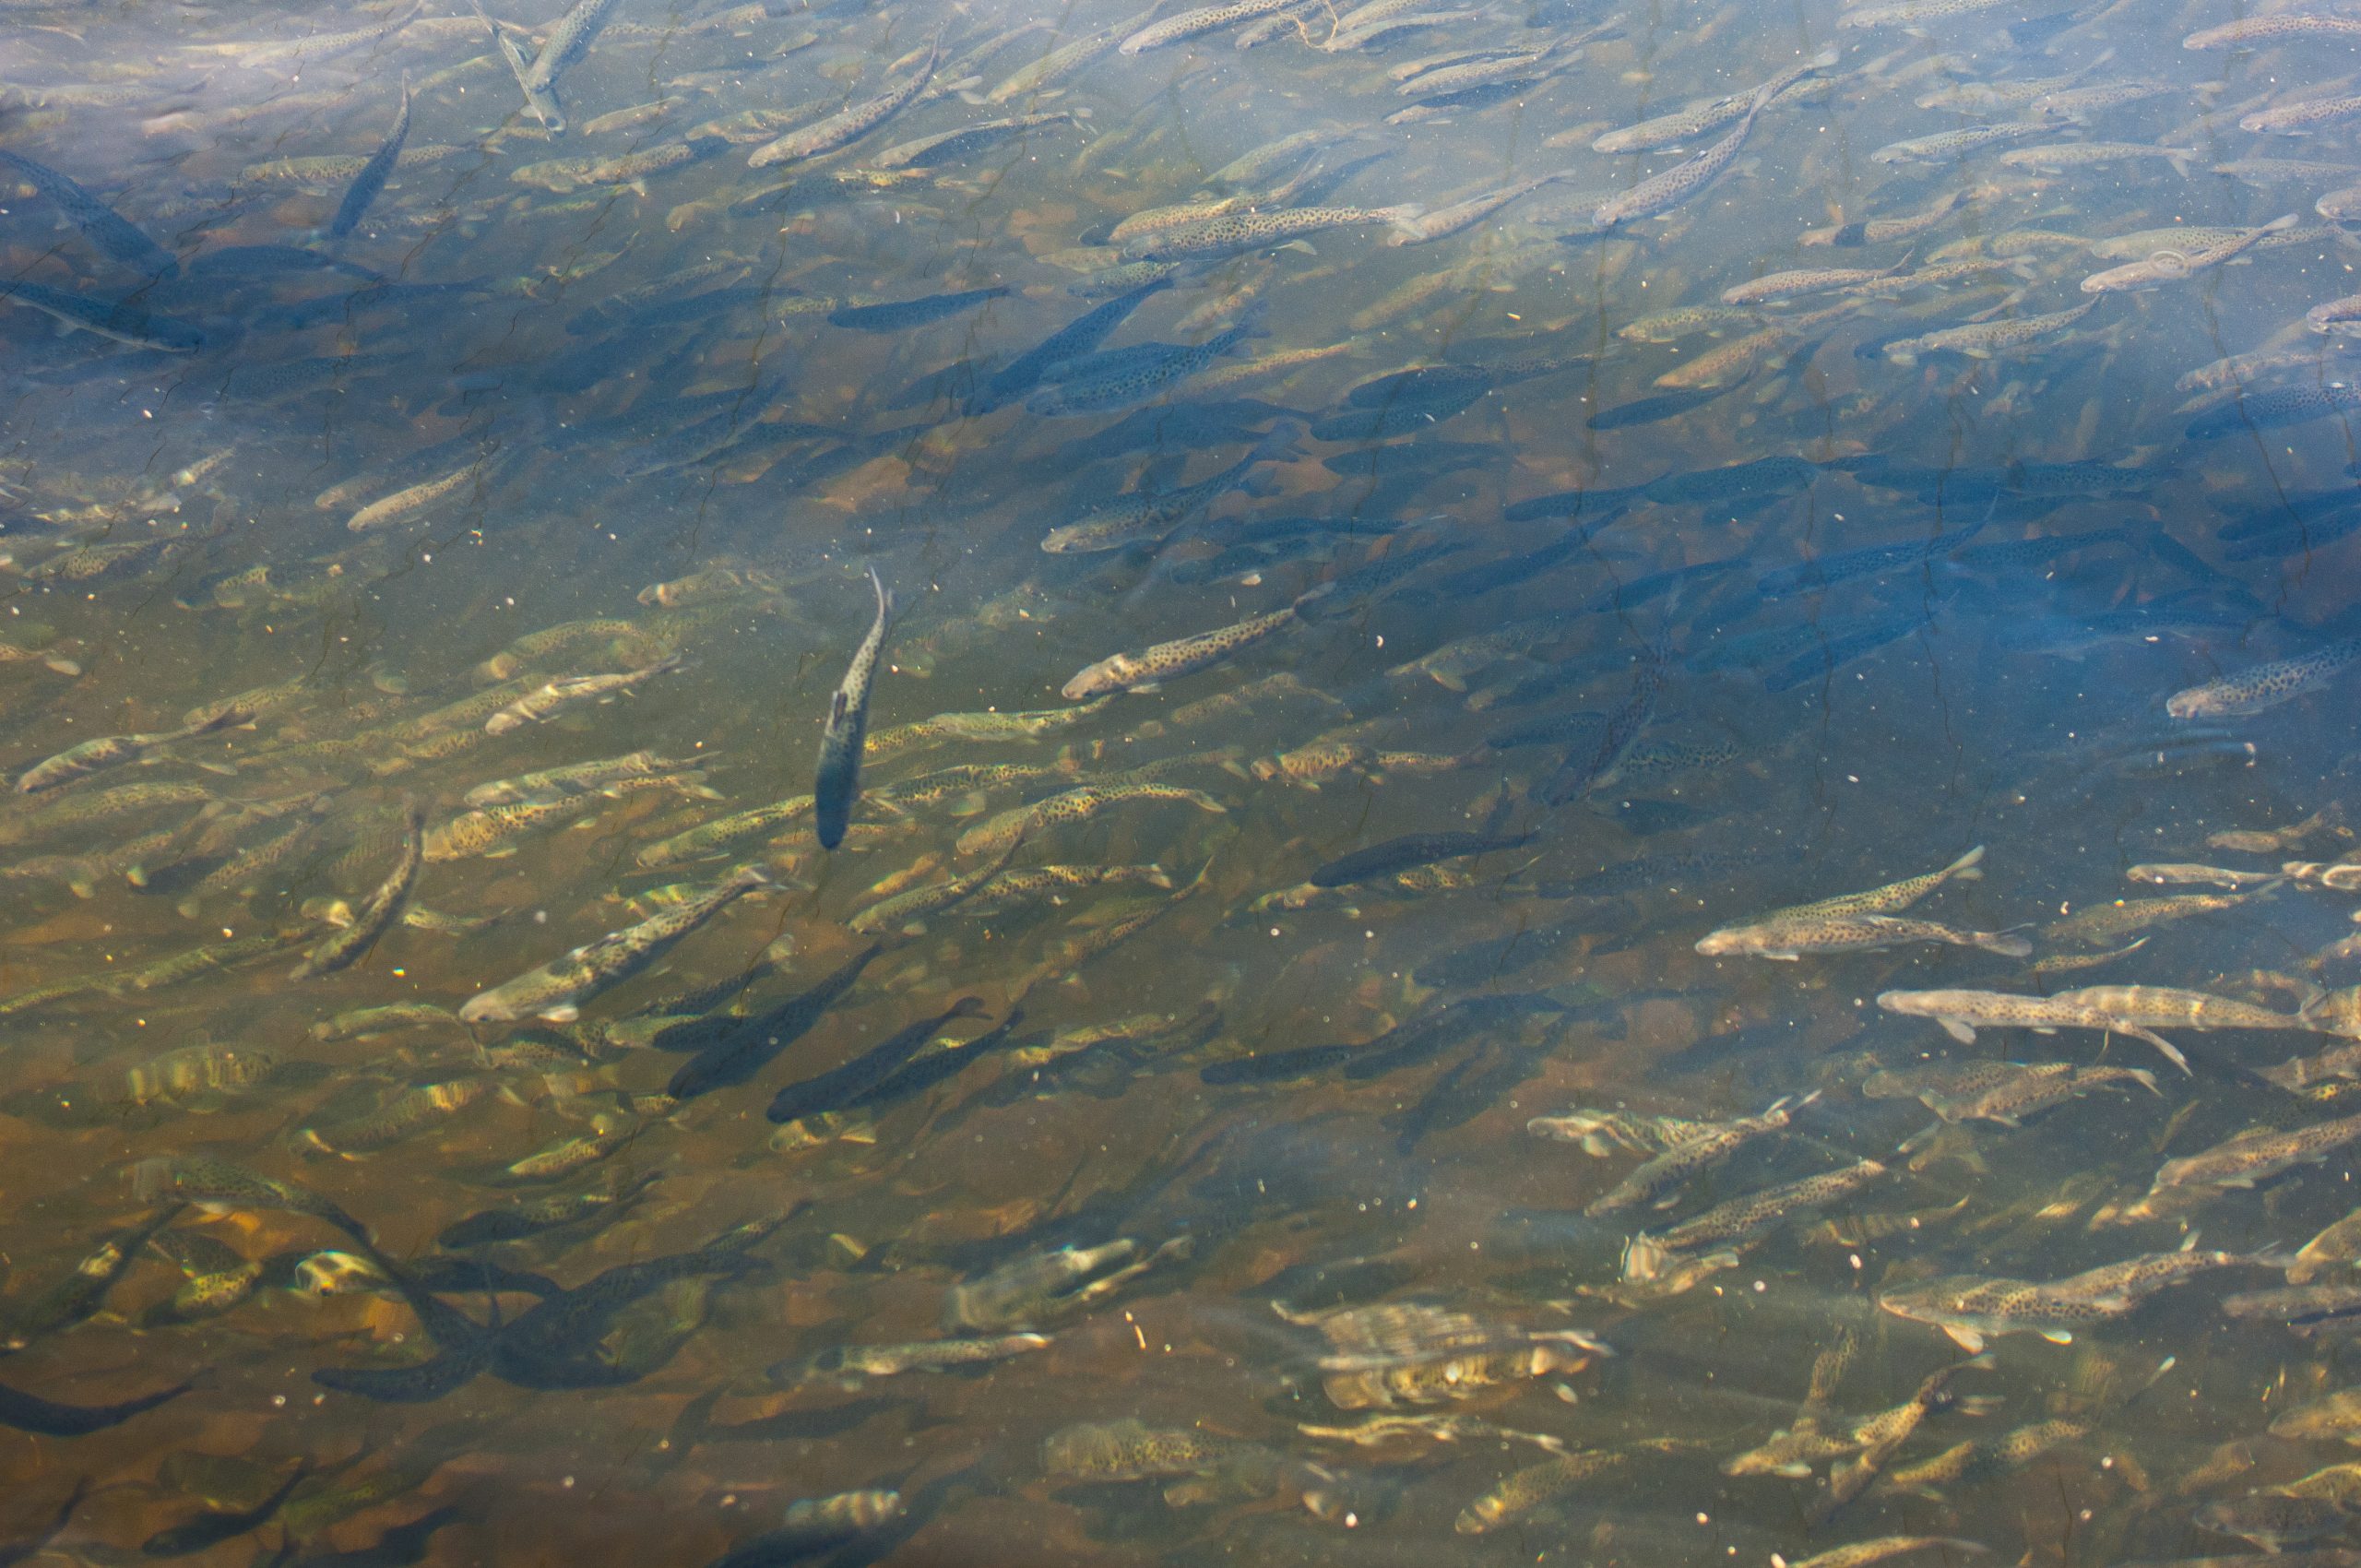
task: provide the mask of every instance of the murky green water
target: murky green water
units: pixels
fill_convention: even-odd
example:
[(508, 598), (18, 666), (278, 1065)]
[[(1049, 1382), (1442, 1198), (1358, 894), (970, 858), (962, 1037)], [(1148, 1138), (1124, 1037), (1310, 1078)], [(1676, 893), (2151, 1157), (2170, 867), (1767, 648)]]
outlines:
[(561, 15), (8, 2), (0, 10), (0, 1561), (326, 1562), (1414, 1562), (2106, 1563), (2272, 1551), (2349, 1566), (2352, 1322), (2355, 967), (2352, 392), (2354, 20), (2198, 4), (1331, 7), (587, 6)]

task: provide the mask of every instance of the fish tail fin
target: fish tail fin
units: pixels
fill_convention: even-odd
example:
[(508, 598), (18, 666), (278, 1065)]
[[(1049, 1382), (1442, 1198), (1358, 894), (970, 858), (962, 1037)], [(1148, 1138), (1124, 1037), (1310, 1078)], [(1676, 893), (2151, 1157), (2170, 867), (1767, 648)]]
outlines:
[(1984, 846), (1979, 845), (1973, 848), (1942, 870), (1940, 875), (1946, 880), (1981, 880), (1982, 874), (1980, 865), (1986, 851)]

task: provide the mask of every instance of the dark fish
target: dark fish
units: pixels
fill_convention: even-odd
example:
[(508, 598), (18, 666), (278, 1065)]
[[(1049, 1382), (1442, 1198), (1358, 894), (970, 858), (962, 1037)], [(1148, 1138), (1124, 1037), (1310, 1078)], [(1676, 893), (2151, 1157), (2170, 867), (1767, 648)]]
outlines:
[(1979, 517), (1974, 522), (1926, 539), (1840, 551), (1763, 574), (1757, 580), (1757, 592), (1764, 599), (1775, 599), (1821, 590), (1852, 580), (1920, 567), (1949, 554), (1984, 529), (1986, 518)]
[(150, 1557), (175, 1557), (194, 1554), (253, 1531), (269, 1521), (310, 1471), (309, 1461), (299, 1463), (287, 1480), (259, 1503), (244, 1510), (212, 1510), (151, 1535), (142, 1545), (142, 1554)]
[(482, 1372), (490, 1364), (493, 1338), (488, 1334), (427, 1361), (395, 1368), (316, 1368), (312, 1379), (321, 1386), (386, 1403), (426, 1403), (456, 1391)]
[(1925, 612), (1913, 611), (1869, 625), (1827, 642), (1821, 647), (1797, 657), (1765, 676), (1765, 690), (1780, 693), (1827, 676), (1845, 664), (1909, 635), (1928, 621)]
[(1406, 473), (1430, 480), (1453, 471), (1490, 463), (1508, 455), (1508, 447), (1496, 444), (1413, 441), (1370, 446), (1323, 459), (1323, 467), (1343, 477), (1377, 478)]
[(350, 924), (333, 931), (314, 946), (293, 972), (292, 979), (311, 978), (340, 970), (364, 956), (386, 931), (397, 921), (422, 863), (424, 826), (421, 807), (413, 798), (404, 801), (403, 828), (396, 866), (354, 913)]
[(1041, 383), (1044, 374), (1053, 366), (1094, 350), (1151, 295), (1170, 286), (1169, 277), (1157, 277), (1102, 303), (1050, 335), (1002, 367), (966, 400), (965, 410), (969, 416), (979, 416), (1026, 398)]
[(1360, 442), (1420, 434), (1467, 410), (1483, 394), (1478, 391), (1457, 391), (1414, 398), (1406, 396), (1371, 408), (1349, 408), (1322, 418), (1310, 428), (1312, 438), (1325, 442)]
[(1347, 613), (1361, 602), (1401, 581), (1427, 564), (1470, 547), (1463, 540), (1442, 540), (1431, 543), (1393, 550), (1382, 557), (1309, 590), (1295, 604), (1296, 612), (1305, 620), (1329, 619)]
[(0, 1424), (46, 1436), (69, 1437), (85, 1435), (116, 1426), (138, 1414), (160, 1406), (188, 1391), (195, 1384), (184, 1382), (158, 1392), (108, 1406), (77, 1406), (56, 1403), (8, 1387), (0, 1385)]
[(868, 1109), (907, 1099), (955, 1075), (967, 1066), (1011, 1044), (1024, 1016), (1021, 1008), (1014, 1008), (1002, 1023), (957, 1049), (937, 1051), (921, 1057), (843, 1102), (845, 1110)]
[(940, 1015), (912, 1023), (854, 1059), (821, 1075), (781, 1088), (765, 1112), (770, 1122), (780, 1123), (850, 1105), (907, 1064), (942, 1028), (955, 1019), (979, 1016), (986, 1010), (980, 998), (967, 995)]
[(1482, 1114), (1533, 1075), (1533, 1053), (1527, 1050), (1496, 1052), (1489, 1043), (1482, 1043), (1443, 1073), (1413, 1105), (1382, 1118), (1381, 1124), (1396, 1134), (1397, 1148), (1406, 1156), (1427, 1136), (1462, 1125)]
[(1486, 740), (1487, 746), (1496, 750), (1513, 750), (1543, 745), (1562, 745), (1603, 732), (1608, 721), (1606, 715), (1589, 710), (1574, 710), (1493, 732)]
[(1273, 421), (1294, 411), (1255, 399), (1240, 398), (1215, 402), (1162, 404), (1141, 408), (1089, 436), (1062, 444), (1042, 464), (1043, 470), (1062, 478), (1089, 462), (1122, 457), (1137, 451), (1180, 452), (1251, 440)]
[(1730, 558), (1661, 571), (1611, 586), (1597, 592), (1580, 607), (1584, 613), (1619, 612), (1680, 591), (1693, 582), (1708, 580), (1736, 570), (1746, 564), (1742, 558)]
[(177, 259), (137, 227), (65, 174), (16, 153), (0, 148), (0, 168), (12, 171), (38, 188), (100, 251), (152, 279), (166, 276), (177, 268)]
[(1434, 578), (1395, 595), (1395, 602), (1406, 605), (1423, 605), (1455, 600), (1532, 580), (1582, 551), (1604, 522), (1565, 530), (1550, 543), (1532, 551)]
[(742, 1084), (816, 1024), (828, 1008), (850, 989), (866, 965), (884, 950), (884, 944), (872, 944), (810, 990), (765, 1012), (747, 1016), (733, 1029), (697, 1051), (677, 1070), (664, 1092), (684, 1101), (718, 1088)]
[(931, 295), (907, 301), (839, 305), (825, 317), (832, 326), (876, 333), (896, 331), (942, 320), (1012, 292), (1009, 286), (993, 286)]
[(205, 346), (206, 332), (194, 323), (175, 317), (155, 315), (131, 301), (72, 293), (30, 281), (0, 279), (0, 301), (12, 301), (50, 315), (65, 328), (79, 329), (133, 347), (174, 353), (194, 353)]
[(1571, 747), (1560, 769), (1536, 792), (1544, 802), (1555, 808), (1581, 796), (1618, 766), (1655, 716), (1656, 701), (1670, 665), (1670, 649), (1660, 637), (1642, 659), (1632, 695), (1613, 714), (1595, 745)]
[(43, 1553), (64, 1530), (73, 1515), (89, 1493), (89, 1484), (87, 1478), (77, 1478), (72, 1487), (58, 1507), (47, 1529), (40, 1534), (18, 1540), (0, 1542), (0, 1568), (14, 1568), (15, 1564)]
[(2246, 395), (2199, 415), (2185, 428), (2188, 440), (2215, 439), (2249, 428), (2258, 431), (2277, 429), (2361, 409), (2361, 386), (2331, 385), (2276, 388)]
[(559, 1293), (561, 1288), (547, 1277), (528, 1271), (511, 1269), (481, 1258), (430, 1255), (414, 1260), (404, 1266), (413, 1284), (421, 1290), (443, 1293), (521, 1293), (544, 1298)]
[(1521, 970), (1557, 952), (1581, 934), (1598, 929), (1596, 921), (1567, 920), (1547, 926), (1527, 928), (1465, 946), (1430, 961), (1420, 961), (1414, 970), (1420, 983), (1440, 988), (1465, 988), (1484, 984)]
[(1350, 1045), (1332, 1044), (1264, 1053), (1209, 1064), (1199, 1072), (1200, 1080), (1210, 1087), (1277, 1082), (1325, 1071), (1348, 1060), (1361, 1048)]
[(1595, 529), (1612, 520), (1641, 496), (1643, 487), (1629, 486), (1573, 490), (1532, 497), (1508, 505), (1501, 514), (1504, 521), (1516, 522), (1548, 518), (1596, 515), (1598, 519), (1588, 527)]
[(1500, 384), (1500, 374), (1485, 366), (1445, 363), (1414, 368), (1388, 374), (1358, 384), (1347, 390), (1344, 401), (1349, 408), (1378, 409), (1402, 403), (1462, 397), (1470, 401)]
[(426, 1557), (433, 1534), (464, 1517), (461, 1509), (446, 1504), (406, 1524), (386, 1528), (373, 1544), (349, 1550), (311, 1553), (282, 1563), (282, 1568), (409, 1568)]
[(350, 234), (383, 189), (397, 161), (410, 126), (410, 92), (408, 74), (403, 75), (400, 103), (393, 127), (349, 186), (326, 231), (331, 239), (341, 239)]
[(528, 1200), (505, 1208), (480, 1211), (452, 1224), (437, 1236), (437, 1244), (447, 1249), (461, 1250), (522, 1239), (564, 1227), (578, 1225), (593, 1218), (611, 1220), (619, 1217), (660, 1177), (651, 1172), (623, 1185)]
[(0, 1351), (18, 1350), (43, 1336), (87, 1320), (99, 1310), (111, 1289), (125, 1273), (146, 1245), (183, 1211), (180, 1203), (168, 1203), (132, 1227), (105, 1241), (53, 1287), (0, 1314)]
[(638, 1372), (601, 1360), (596, 1352), (618, 1312), (673, 1281), (698, 1276), (740, 1274), (759, 1265), (749, 1251), (786, 1221), (784, 1218), (737, 1227), (708, 1244), (682, 1253), (615, 1265), (577, 1287), (540, 1302), (492, 1337), (489, 1371), (517, 1386), (542, 1389), (612, 1386), (636, 1380)]
[(822, 741), (814, 785), (815, 833), (822, 847), (833, 850), (843, 842), (859, 790), (861, 758), (866, 736), (870, 694), (894, 601), (873, 567), (869, 574), (876, 595), (877, 612), (872, 626), (858, 648), (833, 698)]
[(2361, 492), (2348, 497), (2349, 504), (2342, 512), (2289, 522), (2279, 529), (2248, 532), (2232, 540), (2226, 526), (2219, 536), (2225, 540), (2224, 559), (2232, 564), (2300, 554), (2322, 549), (2361, 530)]
[(1538, 992), (1492, 994), (1463, 998), (1411, 1018), (1357, 1048), (1345, 1066), (1344, 1076), (1350, 1080), (1365, 1081), (1418, 1063), (1432, 1060), (1461, 1040), (1479, 1032), (1501, 1029), (1537, 1012), (1564, 1013), (1565, 1005)]
[[(317, 250), (295, 245), (255, 244), (219, 247), (191, 257), (183, 267), (183, 276), (190, 278), (219, 274), (262, 276), (291, 272), (332, 271), (374, 283), (386, 282), (386, 276), (372, 268)], [(341, 357), (329, 362), (350, 366), (352, 361)]]
[(1720, 387), (1679, 389), (1647, 397), (1610, 409), (1604, 409), (1585, 421), (1585, 427), (1594, 431), (1616, 430), (1657, 422), (1697, 409), (1735, 388), (1736, 383)]

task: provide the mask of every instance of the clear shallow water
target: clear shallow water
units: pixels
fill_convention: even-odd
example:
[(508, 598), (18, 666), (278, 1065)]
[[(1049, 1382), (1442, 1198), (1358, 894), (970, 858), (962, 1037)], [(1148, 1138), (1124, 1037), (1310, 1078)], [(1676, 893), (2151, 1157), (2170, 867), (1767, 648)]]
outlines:
[[(2290, 885), (2212, 909), (2108, 918), (2142, 862), (2265, 871), (2344, 853), (2350, 687), (2331, 671), (2267, 710), (2176, 719), (2169, 695), (2335, 643), (2350, 616), (2344, 339), (2302, 319), (2350, 290), (2351, 243), (2327, 222), (2352, 133), (2242, 131), (2241, 118), (2336, 90), (2352, 42), (2334, 31), (2189, 50), (2211, 6), (1840, 17), (1833, 8), (1473, 11), (1356, 50), (1323, 6), (1249, 51), (1236, 25), (1125, 55), (1132, 11), (650, 9), (624, 0), (555, 87), (567, 129), (548, 133), (472, 16), (10, 6), (3, 77), (6, 387), (0, 755), (27, 789), (0, 809), (0, 1236), (9, 1353), (0, 1420), (6, 1532), (54, 1557), (408, 1561), (903, 1559), (1786, 1561), (1898, 1534), (1946, 1536), (2036, 1562), (2174, 1558), (2343, 1537), (2333, 1426), (2267, 1429), (2344, 1379), (2336, 1304), (2224, 1308), (2353, 1206), (2343, 1146), (2119, 1224), (2163, 1164), (2255, 1129), (2336, 1128), (2342, 1080), (2285, 1087), (2260, 1071), (2337, 1045), (2293, 1011), (2350, 973), (2351, 893)], [(1946, 986), (2035, 996), (2088, 984), (2181, 987), (2276, 1009), (2269, 1028), (2158, 1028), (2194, 1073), (2118, 1032), (1984, 1029), (1971, 1045), (1874, 999)], [(1708, 931), (1941, 868), (1982, 844), (1983, 862), (1906, 909), (2032, 954), (1919, 944), (1778, 961), (1696, 951)], [(2091, 1311), (1987, 1323), (1986, 1365), (1907, 1306), (1939, 1275), (2057, 1281), (2184, 1242), (2243, 1260)], [(753, 865), (782, 885), (730, 903), (564, 1018), (458, 1023), (462, 1004)], [(865, 567), (896, 590), (851, 837), (822, 852), (808, 807), (684, 841), (702, 826), (812, 792), (821, 720), (874, 610)], [(1729, 132), (1611, 154), (1601, 135), (1768, 81), (1832, 48), (1698, 191), (1602, 232), (1596, 209)], [(1879, 1075), (1982, 1061), (2151, 1068), (2034, 1115), (1944, 1127)], [(1080, 669), (1299, 605), (1252, 647), (1095, 707), (1060, 695)], [(1653, 1282), (1627, 1241), (1865, 1158), (1883, 1176), (1691, 1247)], [(1687, 1121), (1754, 1117), (1786, 1096), (1788, 1120), (1631, 1205), (1586, 1214)], [(1393, 125), (1430, 54), (1548, 50), (1499, 100)], [(1078, 353), (1172, 345), (1145, 381), (1035, 347), (1145, 276), (1112, 267), (1192, 253)], [(910, 102), (839, 148), (752, 167), (758, 147), (925, 77)], [(342, 239), (326, 233), (409, 77), (407, 158)], [(523, 821), (466, 818), (479, 786), (645, 750), (675, 764), (516, 787)], [(1161, 208), (1228, 195), (1275, 229), (1112, 232)], [(2049, 122), (2014, 143), (1896, 160), (1893, 143), (2008, 119)], [(1744, 310), (1722, 292), (1807, 267), (1877, 272)], [(1087, 783), (1133, 795), (1016, 833), (1002, 814)], [(928, 165), (917, 139), (1017, 114), (1059, 115)], [(354, 962), (295, 980), (295, 967), (346, 921), (387, 927)], [(1836, 1434), (1786, 1476), (1738, 1457), (1797, 1427)], [(71, 746), (136, 734), (137, 758), (50, 782)], [(1228, 475), (1203, 501), (1122, 524), (1121, 501)], [(867, 917), (879, 897), (967, 877), (965, 903)], [(1544, 174), (1557, 180), (1446, 234), (1448, 207)], [(1105, 30), (1094, 62), (1001, 90), (1033, 60)], [(972, 996), (941, 1038), (897, 1065), (871, 1052)], [(2197, 226), (2248, 229), (2299, 219), (2217, 267)], [(2085, 291), (2083, 279), (2163, 252), (2153, 289)], [(323, 1294), (321, 1251), (397, 1275)], [(2052, 169), (2029, 147), (2170, 147)], [(645, 671), (682, 664), (538, 707), (548, 682)], [(1527, 1123), (1587, 1111), (1596, 1156)], [(433, 837), (402, 883), (407, 802)], [(2031, 320), (2020, 343), (1928, 336)], [(1930, 216), (1856, 245), (1838, 225)]]

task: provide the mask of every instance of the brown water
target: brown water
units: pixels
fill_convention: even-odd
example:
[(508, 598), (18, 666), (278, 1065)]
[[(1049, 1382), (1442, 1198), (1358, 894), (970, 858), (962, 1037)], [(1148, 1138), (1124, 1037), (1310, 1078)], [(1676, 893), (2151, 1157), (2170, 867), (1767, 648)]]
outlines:
[[(2223, 720), (2175, 720), (2165, 700), (2350, 631), (2343, 339), (2302, 314), (2351, 289), (2349, 239), (2315, 217), (2351, 131), (2248, 133), (2255, 110), (2336, 90), (2349, 41), (2320, 35), (2212, 51), (2181, 36), (2228, 18), (2205, 6), (2000, 7), (1842, 25), (1833, 6), (1469, 10), (1365, 51), (1327, 6), (1249, 51), (1237, 26), (995, 89), (1057, 44), (1144, 18), (1109, 7), (654, 7), (624, 0), (560, 81), (553, 135), (526, 107), (482, 25), (463, 12), (12, 5), (0, 14), (0, 756), (13, 778), (94, 736), (144, 735), (136, 760), (0, 805), (0, 1387), (93, 1408), (188, 1385), (155, 1407), (76, 1419), (0, 1401), (0, 1540), (83, 1562), (1786, 1562), (1899, 1533), (2078, 1565), (2244, 1549), (2196, 1515), (2343, 1460), (2335, 1437), (2270, 1436), (2273, 1419), (2348, 1375), (2337, 1324), (2226, 1313), (2353, 1207), (2342, 1147), (2154, 1220), (2103, 1219), (2167, 1159), (2350, 1113), (2340, 1082), (2298, 1093), (2257, 1075), (2334, 1044), (2296, 1022), (2302, 987), (2346, 984), (2351, 895), (2296, 885), (2079, 943), (2049, 923), (2120, 898), (2135, 862), (2268, 870), (2349, 849), (2350, 683)], [(1125, 217), (1221, 193), (1213, 176), (1301, 131), (1326, 133), (1248, 180), (1256, 210), (1412, 205), (1561, 179), (1425, 244), (1381, 217), (1285, 234), (1175, 275), (1103, 338), (1187, 346), (1250, 324), (1228, 352), (1090, 412), (1055, 412), (1040, 380), (982, 410), (991, 376), (1121, 286)], [(2201, 1248), (2264, 1254), (2075, 1324), (2069, 1343), (1996, 1331), (1861, 1493), (1828, 1500), (1857, 1442), (1793, 1475), (1725, 1473), (1774, 1432), (1816, 1421), (1841, 1439), (1967, 1358), (1936, 1328), (1878, 1304), (1937, 1275), (2052, 1281), (2119, 1259)], [(1891, 990), (2194, 988), (2279, 1010), (2272, 1029), (2160, 1028), (2195, 1066), (2177, 1074), (2134, 1039), (1986, 1028), (1972, 1045), (1875, 1004)], [(2029, 938), (2029, 959), (1952, 945), (1805, 956), (1794, 965), (1695, 951), (1706, 932), (1985, 847), (1911, 917)], [(446, 858), (438, 848), (364, 956), (290, 978), (402, 859), (401, 810), (445, 830), (487, 783), (645, 750), (677, 766)], [(576, 1019), (346, 1016), (396, 1003), (446, 1009), (758, 864), (775, 888), (586, 998)], [(1701, 195), (1607, 234), (1590, 214), (1713, 143), (1595, 152), (1598, 136), (1837, 51)], [(827, 852), (807, 810), (699, 849), (652, 849), (731, 814), (806, 794), (834, 690), (875, 605), (864, 571), (896, 594), (848, 842)], [(1083, 783), (1195, 790), (1028, 831), (1009, 867), (1157, 868), (848, 926), (880, 897), (993, 861), (959, 839), (997, 814)], [(1935, 1062), (2072, 1062), (2156, 1071), (2005, 1126), (1928, 1124), (1868, 1078)], [(1302, 615), (1237, 656), (1027, 735), (905, 733), (935, 714), (1039, 713), (1094, 660), (1300, 604)], [(1625, 1280), (1625, 1248), (1719, 1204), (1869, 1158), (1885, 1178), (1742, 1237), (1675, 1292)], [(2049, 135), (1928, 161), (1873, 156), (1902, 139), (2056, 110), (1916, 101), (1964, 83), (2152, 84)], [(1665, 1206), (1584, 1214), (1647, 1154), (1645, 1119), (1752, 1117), (1782, 1097), (1820, 1099), (1665, 1193)], [(2305, 224), (2229, 264), (2094, 297), (2092, 246), (2147, 230)], [(1767, 273), (1810, 267), (1937, 270), (1904, 291), (1800, 295), (1711, 333), (1622, 332)], [(1133, 549), (1054, 554), (1041, 537), (1133, 491), (1222, 473), (1267, 441), (1241, 483)], [(1406, 125), (1392, 70), (1442, 51), (1559, 47), (1501, 100)], [(1357, 1363), (1311, 1314), (1384, 1303), (1469, 1314), (1490, 1362), (1404, 1332)], [(880, 127), (801, 164), (749, 155), (929, 68), (932, 85)], [(346, 239), (323, 232), (409, 78), (409, 156)], [(999, 1358), (867, 1377), (825, 1370), (865, 1348), (1037, 1333)], [(1304, 886), (1348, 853), (1421, 834), (1501, 841), (1339, 888)], [(188, 1277), (156, 1244), (62, 1307), (109, 1236), (160, 1244), (231, 1273), (208, 1309), (172, 1303)], [(887, 148), (1008, 114), (1069, 113), (948, 160), (879, 173)], [(2097, 303), (1988, 358), (1889, 342)], [(958, 1311), (1060, 1249), (1110, 1250), (1047, 1298)], [(517, 1240), (469, 1243), (460, 1222), (567, 1194), (588, 1218)], [(492, 715), (552, 682), (685, 659), (509, 728)], [(1762, 325), (1850, 304), (1686, 396), (1673, 384)], [(2052, 172), (2008, 146), (2118, 142), (2186, 149)], [(1910, 237), (1823, 246), (1809, 232), (1961, 204)], [(1478, 1505), (1496, 1484), (1568, 1453), (1584, 1477), (1519, 1503)], [(1417, 366), (1484, 367), (1463, 401), (1370, 385)], [(297, 1265), (324, 1251), (406, 1277), (323, 1294)], [(976, 998), (898, 1076), (862, 1053)], [(1622, 1113), (1594, 1155), (1526, 1127), (1578, 1110)], [(170, 738), (194, 706), (274, 687), (249, 722)], [(766, 1012), (876, 953), (802, 1033)], [(837, 1502), (844, 1528), (782, 1530), (798, 1501), (898, 1492), (895, 1506)], [(518, 173), (672, 147), (645, 172)], [(2213, 361), (2286, 350), (2212, 388), (2174, 384)], [(896, 324), (870, 304), (1004, 289)], [(223, 1192), (186, 1161), (227, 1160), (278, 1190)], [(59, 170), (176, 266), (43, 182)], [(1849, 1347), (1824, 1405), (1803, 1408), (1815, 1355)], [(1373, 1417), (1453, 1418), (1364, 1443), (1338, 1433)], [(781, 1089), (830, 1114), (782, 1129), (764, 1114)], [(2247, 851), (2207, 837), (2321, 823)]]

